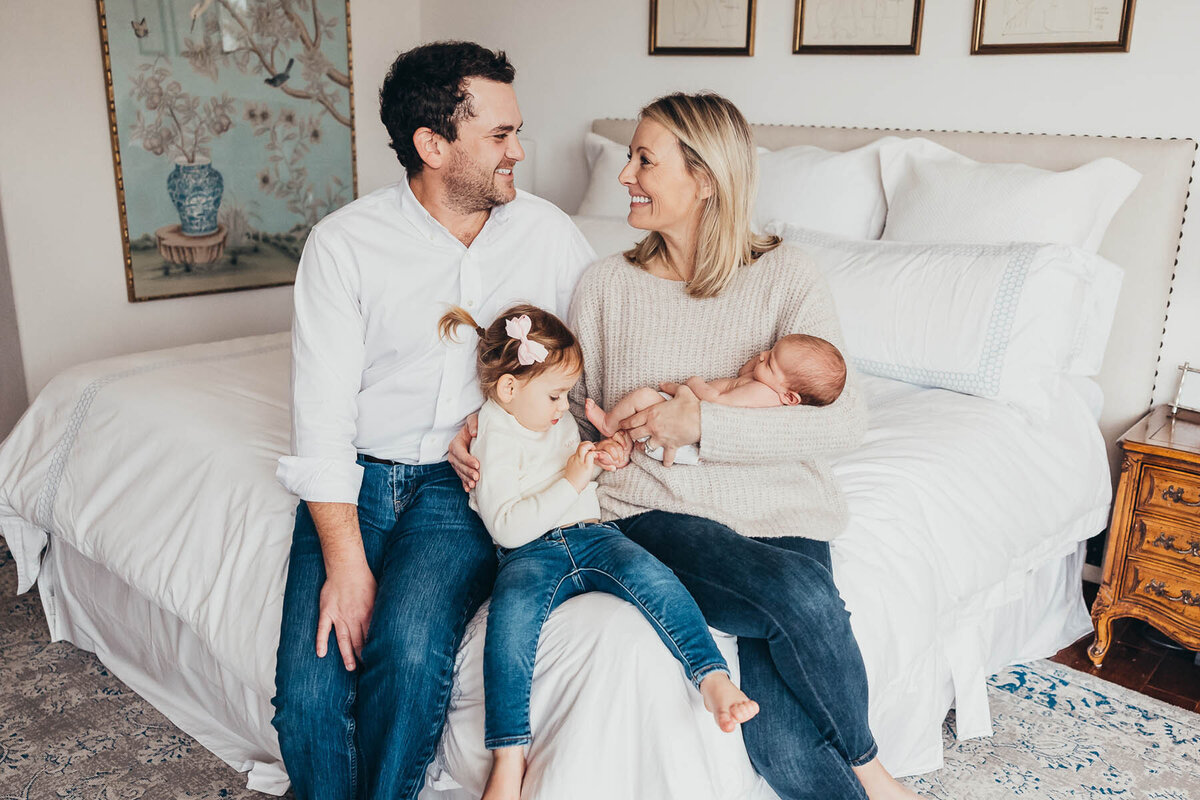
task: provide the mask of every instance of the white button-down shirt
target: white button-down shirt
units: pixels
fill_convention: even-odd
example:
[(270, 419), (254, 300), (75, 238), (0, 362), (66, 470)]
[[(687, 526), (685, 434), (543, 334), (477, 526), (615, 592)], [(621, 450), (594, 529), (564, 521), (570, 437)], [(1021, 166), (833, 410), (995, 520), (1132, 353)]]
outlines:
[(464, 422), (484, 402), (476, 382), (476, 333), (464, 326), (457, 331), (458, 343), (440, 341), (436, 323), (451, 305), (461, 305), (485, 328), (509, 305), (525, 301), (553, 311), (565, 320), (570, 298), (581, 273), (596, 255), (570, 219), (552, 203), (520, 191), (512, 202), (495, 208), (469, 249), (453, 236), (418, 202), (406, 180), (362, 197), (323, 219), (312, 229), (301, 257), (294, 290), (292, 397), (292, 455), (281, 458), (276, 476), (289, 491), (308, 501), (357, 503), (363, 471), (355, 462), (359, 453), (412, 465), (444, 461), (449, 444)]

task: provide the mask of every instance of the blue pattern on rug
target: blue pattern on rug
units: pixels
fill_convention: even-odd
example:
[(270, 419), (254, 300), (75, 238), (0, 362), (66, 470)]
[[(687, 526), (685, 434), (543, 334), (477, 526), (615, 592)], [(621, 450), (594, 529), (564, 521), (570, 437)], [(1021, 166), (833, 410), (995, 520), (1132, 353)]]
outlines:
[(1046, 661), (1009, 667), (988, 680), (995, 736), (956, 742), (953, 711), (944, 725), (945, 767), (935, 773), (908, 779), (904, 782), (925, 796), (950, 800), (993, 800), (1016, 797), (1056, 800), (1071, 798), (1128, 798), (1132, 800), (1200, 800), (1200, 715), (1159, 701), (1092, 676)]

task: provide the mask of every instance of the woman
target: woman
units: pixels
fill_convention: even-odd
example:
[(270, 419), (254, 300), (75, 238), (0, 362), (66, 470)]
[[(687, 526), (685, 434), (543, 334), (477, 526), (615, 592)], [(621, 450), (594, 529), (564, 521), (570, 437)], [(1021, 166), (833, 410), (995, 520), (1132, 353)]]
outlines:
[[(701, 402), (684, 386), (671, 399), (638, 413), (623, 424), (635, 439), (647, 438), (645, 449), (665, 448), (661, 464), (636, 449), (630, 467), (602, 476), (599, 495), (604, 516), (675, 571), (714, 628), (739, 636), (742, 689), (761, 704), (759, 716), (742, 727), (752, 764), (782, 798), (914, 798), (882, 768), (868, 723), (866, 672), (830, 569), (829, 541), (843, 529), (847, 510), (822, 454), (855, 446), (865, 431), (865, 409), (852, 375), (840, 397), (832, 405), (746, 409)], [(572, 407), (584, 431), (592, 430), (582, 413), (587, 398), (608, 409), (633, 389), (697, 375), (706, 379), (735, 373), (748, 358), (791, 332), (818, 336), (840, 346), (842, 339), (829, 294), (808, 260), (773, 237), (756, 236), (748, 228), (757, 181), (756, 153), (749, 127), (734, 105), (716, 94), (674, 94), (644, 107), (620, 180), (631, 192), (629, 223), (650, 233), (632, 250), (597, 262), (582, 278), (574, 296), (570, 322), (584, 348), (584, 377), (572, 394)], [(698, 444), (700, 465), (672, 466), (675, 449)]]

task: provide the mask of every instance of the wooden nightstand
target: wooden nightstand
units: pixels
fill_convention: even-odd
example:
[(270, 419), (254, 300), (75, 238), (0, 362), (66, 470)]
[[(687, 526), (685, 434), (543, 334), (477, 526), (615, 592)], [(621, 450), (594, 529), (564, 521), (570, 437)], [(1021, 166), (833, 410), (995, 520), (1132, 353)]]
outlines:
[(1119, 440), (1124, 452), (1106, 549), (1102, 582), (1091, 612), (1097, 635), (1087, 655), (1099, 667), (1111, 642), (1112, 624), (1116, 618), (1133, 617), (1147, 622), (1190, 649), (1200, 649), (1200, 414), (1181, 410), (1173, 419), (1166, 406), (1156, 407)]

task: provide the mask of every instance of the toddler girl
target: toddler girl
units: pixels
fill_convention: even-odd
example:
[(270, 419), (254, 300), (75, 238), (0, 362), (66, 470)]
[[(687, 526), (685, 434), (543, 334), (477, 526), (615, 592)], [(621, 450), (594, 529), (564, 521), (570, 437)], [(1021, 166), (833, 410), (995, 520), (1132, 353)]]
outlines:
[(488, 615), (484, 654), (485, 746), (493, 752), (493, 765), (482, 800), (518, 800), (525, 768), (524, 749), (530, 744), (529, 701), (538, 639), (545, 619), (559, 604), (585, 591), (603, 591), (628, 600), (643, 613), (698, 690), (723, 731), (730, 731), (756, 714), (759, 707), (735, 686), (697, 605), (670, 570), (610, 524), (601, 524), (596, 489), (597, 453), (606, 452), (611, 469), (628, 462), (629, 437), (597, 443), (582, 442), (568, 407), (568, 393), (581, 376), (583, 355), (573, 334), (556, 316), (534, 306), (519, 305), (507, 310), (485, 330), (462, 308), (453, 308), (438, 322), (441, 336), (448, 339), (459, 325), (470, 325), (479, 336), (477, 370), (485, 402), (478, 414), (478, 432), (470, 450), (480, 462), (479, 479), (469, 499), (496, 543), (499, 566)]
[[(803, 334), (792, 334), (783, 337), (769, 350), (754, 355), (740, 368), (736, 377), (704, 381), (697, 377), (690, 378), (685, 385), (702, 401), (747, 408), (757, 408), (802, 404), (818, 406), (828, 405), (837, 399), (845, 385), (846, 369), (844, 360), (837, 348), (825, 339)], [(613, 436), (621, 427), (621, 423), (638, 412), (672, 397), (681, 384), (663, 383), (659, 392), (647, 387), (633, 391), (616, 404), (607, 414), (589, 398), (586, 402), (585, 412), (589, 421), (605, 436)], [(675, 463), (694, 464), (699, 462), (697, 447), (690, 445), (676, 450)], [(655, 448), (646, 454), (662, 461), (662, 448)]]

